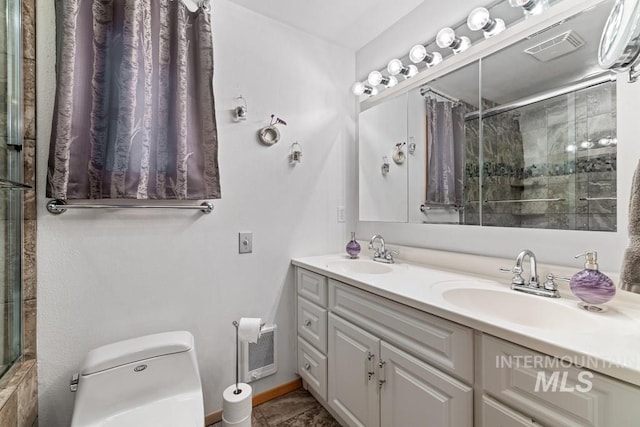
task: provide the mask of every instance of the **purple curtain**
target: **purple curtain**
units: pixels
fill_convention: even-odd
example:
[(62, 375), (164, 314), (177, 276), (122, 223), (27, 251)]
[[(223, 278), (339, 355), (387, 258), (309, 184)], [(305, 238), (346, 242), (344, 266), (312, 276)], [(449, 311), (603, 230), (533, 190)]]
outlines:
[(58, 46), (58, 80), (50, 149), (47, 196), (59, 199), (129, 198), (134, 199), (205, 199), (220, 198), (217, 133), (213, 92), (213, 52), (210, 16), (205, 11), (190, 12), (181, 1), (163, 0), (57, 0)]
[(426, 202), (456, 205), (461, 206), (463, 202), (464, 144), (464, 107), (448, 102), (441, 102), (431, 98), (426, 98), (427, 148), (427, 187)]

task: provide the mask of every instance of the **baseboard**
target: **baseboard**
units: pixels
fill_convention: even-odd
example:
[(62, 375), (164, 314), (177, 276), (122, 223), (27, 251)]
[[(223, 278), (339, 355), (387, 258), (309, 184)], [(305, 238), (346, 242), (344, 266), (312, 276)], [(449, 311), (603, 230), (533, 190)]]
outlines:
[[(252, 406), (254, 407), (262, 404), (296, 390), (302, 387), (302, 379), (298, 379), (287, 383), (286, 383), (271, 389), (253, 396), (252, 401)], [(208, 414), (205, 418), (205, 427), (210, 425), (222, 421), (222, 409)]]

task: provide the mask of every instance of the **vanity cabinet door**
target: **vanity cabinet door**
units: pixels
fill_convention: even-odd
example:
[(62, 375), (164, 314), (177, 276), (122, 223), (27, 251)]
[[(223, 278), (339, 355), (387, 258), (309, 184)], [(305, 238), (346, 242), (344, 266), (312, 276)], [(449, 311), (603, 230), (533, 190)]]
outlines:
[(330, 313), (329, 317), (328, 358), (328, 401), (331, 408), (351, 427), (379, 427), (378, 383), (376, 364), (378, 359), (379, 339), (354, 325)]
[(482, 427), (542, 427), (531, 419), (520, 414), (494, 400), (487, 396), (483, 396), (482, 401)]
[(380, 356), (383, 366), (379, 374), (382, 381), (380, 396), (381, 427), (409, 426), (468, 427), (473, 426), (473, 389), (468, 386), (428, 364), (404, 352), (385, 342), (382, 342)]

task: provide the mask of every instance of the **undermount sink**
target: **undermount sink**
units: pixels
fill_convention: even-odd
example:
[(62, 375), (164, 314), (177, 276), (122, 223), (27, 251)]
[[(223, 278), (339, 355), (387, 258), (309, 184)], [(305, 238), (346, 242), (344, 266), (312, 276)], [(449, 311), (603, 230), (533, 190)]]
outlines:
[(390, 273), (393, 269), (388, 265), (372, 261), (362, 260), (342, 260), (340, 261), (331, 262), (327, 264), (328, 268), (337, 270), (339, 272), (350, 274), (383, 274)]
[(462, 309), (525, 326), (537, 328), (547, 328), (551, 330), (564, 329), (574, 329), (578, 326), (585, 330), (602, 328), (601, 317), (581, 311), (577, 306), (565, 306), (549, 298), (524, 294), (516, 291), (488, 289), (484, 287), (480, 288), (470, 288), (466, 287), (449, 289), (442, 292), (444, 300)]

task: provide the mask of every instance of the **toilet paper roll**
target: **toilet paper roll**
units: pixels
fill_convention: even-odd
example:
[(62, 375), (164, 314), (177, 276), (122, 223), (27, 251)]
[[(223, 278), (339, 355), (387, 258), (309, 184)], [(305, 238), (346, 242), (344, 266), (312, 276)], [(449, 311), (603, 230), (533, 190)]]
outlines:
[(230, 423), (236, 423), (243, 420), (248, 417), (250, 418), (252, 410), (252, 390), (251, 386), (245, 383), (239, 383), (238, 388), (241, 392), (235, 395), (236, 385), (234, 384), (226, 388), (223, 393), (223, 417)]
[(261, 318), (244, 318), (244, 317), (240, 319), (238, 330), (239, 336), (239, 341), (244, 342), (257, 343), (257, 341), (260, 336), (261, 322)]
[(231, 422), (227, 421), (223, 415), (222, 419), (222, 427), (252, 427), (251, 420), (252, 422), (251, 415), (250, 415), (245, 418), (245, 419), (235, 422)]

